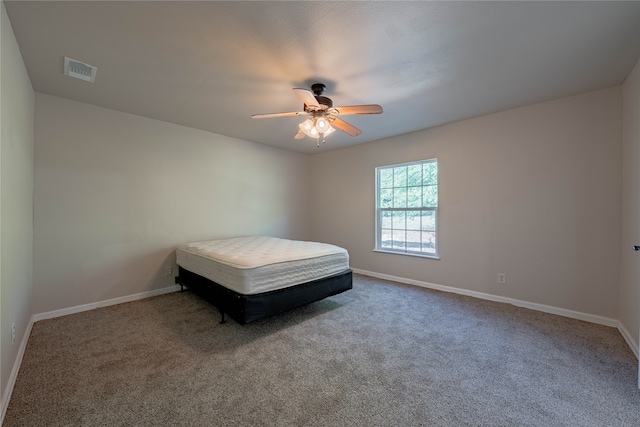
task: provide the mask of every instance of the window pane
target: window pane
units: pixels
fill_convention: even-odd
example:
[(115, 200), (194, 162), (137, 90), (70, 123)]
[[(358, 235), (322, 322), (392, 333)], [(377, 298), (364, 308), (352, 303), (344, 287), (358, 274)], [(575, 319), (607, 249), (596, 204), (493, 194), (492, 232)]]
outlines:
[(407, 190), (407, 207), (422, 207), (422, 187), (409, 187)]
[(435, 253), (435, 247), (436, 239), (435, 232), (422, 232), (422, 252), (433, 253)]
[(393, 168), (388, 168), (384, 169), (380, 169), (379, 172), (379, 184), (380, 188), (392, 188), (393, 186)]
[(381, 227), (384, 228), (390, 229), (392, 224), (391, 221), (392, 216), (391, 212), (387, 211), (383, 211), (381, 214)]
[(382, 229), (381, 232), (380, 244), (381, 248), (391, 249), (392, 247), (392, 233), (390, 229)]
[(393, 249), (399, 249), (404, 250), (406, 249), (405, 240), (405, 231), (403, 230), (401, 231), (395, 230), (392, 231), (393, 243)]
[(423, 164), (423, 185), (433, 185), (437, 184), (437, 176), (438, 166), (437, 162), (428, 162)]
[(414, 165), (408, 166), (408, 186), (422, 186), (422, 165), (418, 164)]
[(436, 185), (423, 186), (423, 202), (425, 207), (433, 207), (437, 206), (438, 196), (438, 186)]
[(421, 232), (417, 231), (407, 231), (406, 236), (407, 236), (406, 241), (406, 249), (409, 251), (421, 252)]
[(393, 192), (394, 198), (393, 207), (396, 208), (405, 208), (407, 205), (407, 189), (406, 187), (403, 187), (399, 188), (394, 188)]
[(421, 226), (421, 230), (426, 231), (435, 231), (436, 224), (435, 219), (435, 212), (433, 211), (422, 211), (421, 214), (422, 221)]
[(399, 167), (393, 168), (394, 174), (394, 187), (406, 187), (407, 185), (407, 167), (405, 166), (403, 167)]
[(406, 214), (406, 229), (409, 230), (417, 230), (415, 231), (421, 230), (421, 219), (422, 211), (407, 211)]
[(380, 192), (379, 199), (379, 203), (381, 208), (389, 208), (393, 207), (393, 189), (381, 189)]
[(404, 230), (406, 227), (405, 211), (400, 211), (402, 212), (393, 212), (392, 217), (392, 228), (395, 229), (400, 229)]

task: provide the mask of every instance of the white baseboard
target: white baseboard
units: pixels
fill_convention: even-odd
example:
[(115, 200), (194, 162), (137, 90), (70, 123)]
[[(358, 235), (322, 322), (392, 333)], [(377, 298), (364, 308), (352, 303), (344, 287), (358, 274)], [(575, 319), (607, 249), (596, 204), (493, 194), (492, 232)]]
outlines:
[(34, 322), (42, 320), (49, 319), (91, 310), (95, 309), (134, 301), (173, 292), (181, 290), (179, 285), (173, 285), (168, 287), (127, 296), (82, 305), (38, 314), (34, 315)]
[(352, 272), (364, 275), (436, 290), (464, 295), (496, 302), (506, 303), (521, 307), (543, 312), (576, 319), (618, 328), (621, 332), (638, 358), (638, 346), (626, 330), (622, 332), (623, 327), (618, 320), (601, 316), (531, 302), (474, 291), (404, 278), (377, 273), (369, 271), (352, 268)]
[(0, 426), (3, 424), (8, 406), (21, 364), (34, 322), (33, 315), (30, 320), (20, 343), (20, 345), (5, 391), (4, 390), (0, 417)]
[(622, 323), (618, 322), (618, 329), (629, 346), (637, 358), (640, 358), (639, 355), (639, 345)]

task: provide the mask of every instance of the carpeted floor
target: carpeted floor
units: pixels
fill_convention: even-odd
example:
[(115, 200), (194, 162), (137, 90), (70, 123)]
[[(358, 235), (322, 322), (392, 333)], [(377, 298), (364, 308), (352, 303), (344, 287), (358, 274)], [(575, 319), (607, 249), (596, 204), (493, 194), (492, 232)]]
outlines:
[(4, 426), (438, 426), (640, 426), (640, 392), (637, 388), (638, 362), (617, 329), (496, 303), (354, 275), (354, 290), (244, 327), (232, 321), (220, 326), (218, 310), (189, 292), (177, 293), (39, 322), (34, 325), (4, 422)]

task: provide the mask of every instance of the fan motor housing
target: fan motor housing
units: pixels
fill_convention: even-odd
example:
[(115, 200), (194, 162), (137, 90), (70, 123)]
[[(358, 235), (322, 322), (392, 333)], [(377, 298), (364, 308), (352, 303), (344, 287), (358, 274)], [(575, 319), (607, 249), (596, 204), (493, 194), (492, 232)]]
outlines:
[(327, 107), (327, 109), (333, 107), (333, 103), (331, 99), (327, 97), (321, 96), (315, 96), (316, 99), (320, 105), (323, 105)]

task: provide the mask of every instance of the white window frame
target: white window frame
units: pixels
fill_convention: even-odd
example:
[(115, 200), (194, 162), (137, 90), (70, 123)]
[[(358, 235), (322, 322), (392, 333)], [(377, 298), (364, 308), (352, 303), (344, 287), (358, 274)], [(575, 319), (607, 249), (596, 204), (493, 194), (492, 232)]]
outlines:
[[(436, 168), (436, 173), (435, 184), (425, 184), (424, 177), (420, 186), (398, 185), (393, 184), (391, 188), (395, 190), (397, 188), (406, 188), (408, 193), (408, 188), (419, 188), (422, 195), (421, 206), (417, 207), (381, 207), (380, 199), (381, 195), (381, 173), (383, 170), (435, 163), (438, 165), (438, 158), (434, 158), (424, 160), (392, 165), (388, 165), (376, 167), (375, 174), (375, 206), (376, 210), (375, 217), (375, 252), (380, 252), (414, 256), (436, 259), (439, 259), (438, 210), (439, 188), (439, 170)], [(382, 244), (383, 226), (382, 228), (383, 221), (382, 216), (384, 212), (404, 212), (410, 211), (433, 212), (434, 222), (433, 227), (427, 230), (423, 229), (422, 221), (419, 230), (412, 229), (408, 229), (406, 217), (404, 229), (401, 227), (397, 230), (404, 230), (405, 236), (405, 243), (407, 240), (407, 232), (420, 232), (420, 247), (417, 249), (410, 249), (406, 244), (404, 248), (393, 247), (393, 242), (391, 247)], [(433, 252), (424, 251), (422, 238), (423, 232), (434, 233), (435, 239)], [(436, 198), (435, 205), (425, 206), (424, 193), (425, 187), (432, 187), (435, 185), (436, 189)], [(393, 224), (391, 229), (385, 228), (386, 231), (393, 230)]]

